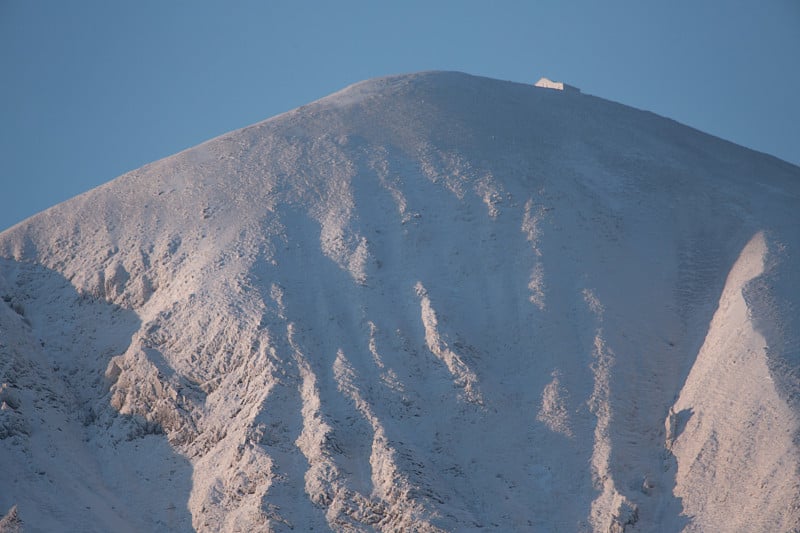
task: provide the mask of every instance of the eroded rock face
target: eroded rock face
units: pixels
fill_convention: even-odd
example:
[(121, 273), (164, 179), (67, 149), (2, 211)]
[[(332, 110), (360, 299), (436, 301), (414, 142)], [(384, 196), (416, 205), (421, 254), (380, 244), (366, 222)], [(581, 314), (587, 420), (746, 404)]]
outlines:
[(16, 506), (13, 506), (0, 520), (0, 530), (4, 533), (22, 533), (23, 529), (23, 523), (19, 518)]
[[(428, 73), (364, 82), (315, 103), (144, 167), (46, 212), (0, 235), (0, 468), (11, 481), (0, 487), (0, 510), (18, 503), (18, 517), (33, 529), (52, 529), (60, 522), (83, 531), (286, 531), (466, 531), (488, 528), (504, 530), (626, 531), (733, 530), (745, 524), (744, 507), (771, 509), (757, 525), (765, 531), (800, 527), (797, 475), (798, 390), (794, 309), (800, 293), (790, 274), (799, 270), (800, 229), (793, 222), (800, 197), (800, 169), (643, 112), (587, 96), (448, 73)], [(736, 495), (716, 478), (752, 488)]]

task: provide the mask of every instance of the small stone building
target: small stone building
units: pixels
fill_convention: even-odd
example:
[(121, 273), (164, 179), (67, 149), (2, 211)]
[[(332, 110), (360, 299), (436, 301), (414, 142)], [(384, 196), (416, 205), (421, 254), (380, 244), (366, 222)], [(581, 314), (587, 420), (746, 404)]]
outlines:
[(536, 87), (546, 88), (568, 92), (580, 93), (580, 89), (576, 87), (566, 84), (562, 82), (556, 82), (549, 79), (543, 76), (539, 81), (535, 83)]

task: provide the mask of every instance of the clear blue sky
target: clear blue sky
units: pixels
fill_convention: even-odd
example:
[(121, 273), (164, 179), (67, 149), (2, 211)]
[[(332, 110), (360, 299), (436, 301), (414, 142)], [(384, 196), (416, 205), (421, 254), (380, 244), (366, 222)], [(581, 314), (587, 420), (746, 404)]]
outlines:
[(660, 114), (727, 139), (800, 165), (800, 4), (797, 0), (741, 1), (467, 1), (242, 1), (0, 0), (0, 229), (149, 162), (316, 99), (357, 81), (383, 75), (424, 70), (452, 70), (527, 83), (545, 76), (575, 84), (585, 92)]

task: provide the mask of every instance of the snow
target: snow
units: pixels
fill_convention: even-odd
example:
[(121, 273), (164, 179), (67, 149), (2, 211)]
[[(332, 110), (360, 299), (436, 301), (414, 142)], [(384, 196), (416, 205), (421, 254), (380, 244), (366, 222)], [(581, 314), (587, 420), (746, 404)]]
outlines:
[(141, 168), (0, 233), (0, 518), (9, 530), (154, 531), (472, 531), (489, 528), (504, 531), (787, 531), (800, 527), (799, 465), (800, 361), (796, 309), (798, 304), (800, 169), (645, 112), (579, 93), (564, 94), (457, 73), (429, 72), (372, 80)]
[[(799, 430), (797, 414), (781, 396), (770, 373), (766, 352), (767, 342), (752, 323), (744, 293), (745, 285), (763, 273), (767, 247), (763, 232), (758, 232), (745, 247), (729, 274), (706, 338), (672, 412), (680, 425), (668, 433), (668, 447), (678, 462), (676, 494), (686, 502), (686, 512), (695, 518), (688, 530), (705, 531), (722, 522), (728, 522), (736, 529), (775, 530), (790, 531), (796, 523), (786, 509), (790, 509), (800, 491), (800, 464), (794, 440)], [(762, 492), (770, 493), (771, 499), (760, 501)], [(753, 439), (741, 438), (751, 433)], [(728, 464), (737, 464), (734, 470)]]

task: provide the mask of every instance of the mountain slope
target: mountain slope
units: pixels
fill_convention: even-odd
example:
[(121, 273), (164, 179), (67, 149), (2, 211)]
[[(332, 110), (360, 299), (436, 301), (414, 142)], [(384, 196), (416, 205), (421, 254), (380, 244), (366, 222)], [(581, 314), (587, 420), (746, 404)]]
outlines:
[(0, 414), (0, 470), (10, 473), (0, 488), (0, 513), (16, 504), (16, 519), (34, 531), (65, 523), (80, 530), (199, 530), (467, 531), (476, 529), (567, 531), (791, 530), (800, 527), (797, 415), (800, 398), (798, 304), (800, 169), (653, 115), (594, 97), (451, 73), (424, 73), (373, 80), (144, 167), (27, 220), (0, 235), (0, 369), (4, 407)]

